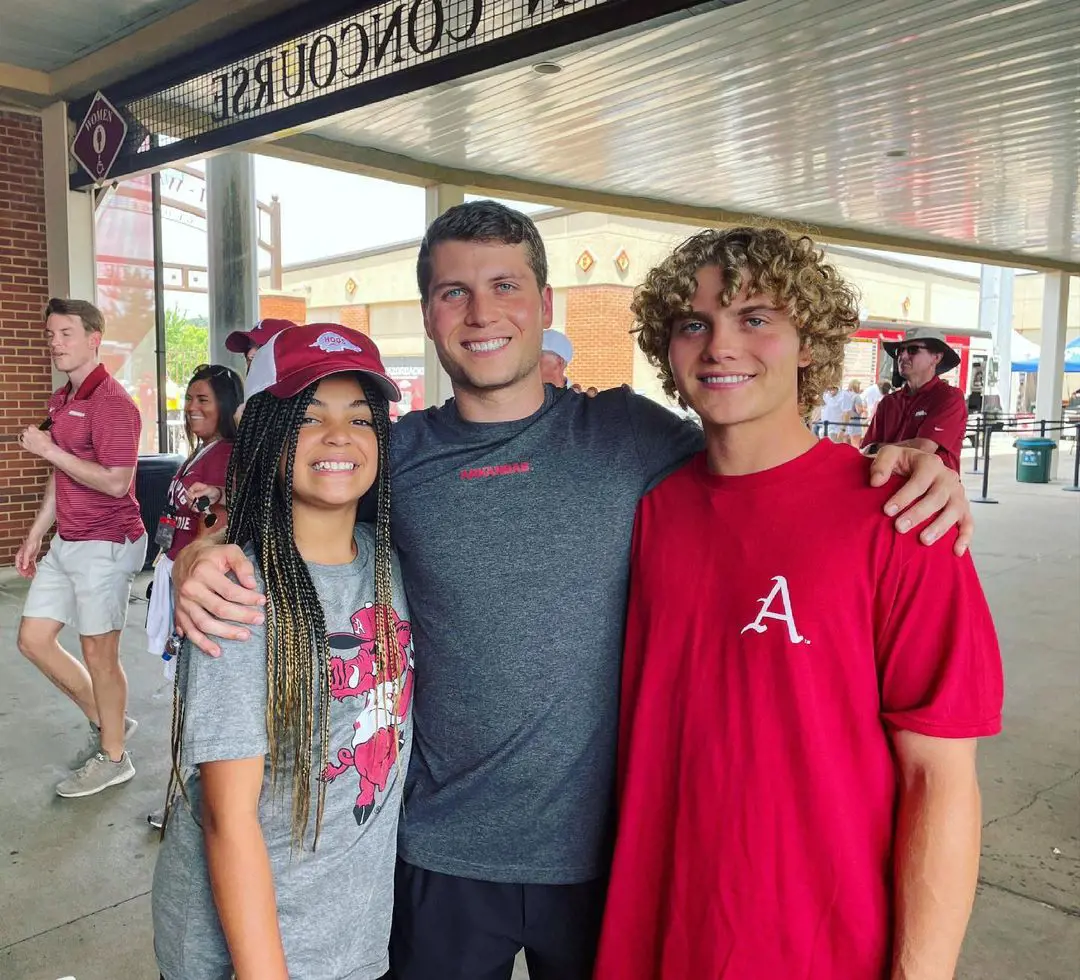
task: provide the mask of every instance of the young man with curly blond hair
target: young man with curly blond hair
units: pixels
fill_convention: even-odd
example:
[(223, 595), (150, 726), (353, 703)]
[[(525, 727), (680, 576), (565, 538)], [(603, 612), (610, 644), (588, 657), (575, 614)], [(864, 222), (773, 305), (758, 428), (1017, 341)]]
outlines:
[[(889, 485), (867, 492), (869, 463), (854, 448), (815, 438), (804, 422), (824, 391), (840, 379), (845, 344), (858, 323), (856, 296), (810, 239), (771, 229), (742, 228), (697, 234), (650, 273), (633, 302), (641, 348), (659, 370), (666, 390), (701, 416), (707, 448), (647, 494), (638, 507), (631, 552), (631, 583), (623, 665), (618, 780), (619, 825), (596, 980), (945, 980), (952, 978), (974, 895), (979, 857), (980, 807), (974, 740), (1000, 730), (1003, 673), (993, 625), (972, 561), (893, 533), (881, 510)], [(846, 574), (822, 580), (819, 564), (825, 555)]]

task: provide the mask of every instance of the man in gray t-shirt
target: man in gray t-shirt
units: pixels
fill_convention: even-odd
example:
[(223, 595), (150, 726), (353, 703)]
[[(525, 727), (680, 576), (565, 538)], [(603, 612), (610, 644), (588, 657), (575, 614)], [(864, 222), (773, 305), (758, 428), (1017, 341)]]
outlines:
[[(528, 217), (494, 202), (478, 201), (452, 208), (429, 227), (418, 258), (418, 281), (426, 326), (456, 396), (444, 406), (406, 415), (395, 427), (392, 446), (393, 533), (412, 610), (417, 657), (414, 746), (401, 824), (391, 957), (395, 980), (509, 980), (517, 952), (524, 947), (532, 980), (586, 980), (591, 976), (609, 858), (619, 676), (633, 515), (640, 496), (702, 445), (701, 430), (658, 405), (622, 389), (590, 398), (542, 384), (539, 367), (542, 331), (552, 323), (552, 296), (542, 240)], [(244, 572), (234, 556), (219, 550), (213, 560), (200, 561), (178, 607), (178, 619), (197, 643), (213, 648), (202, 630), (228, 637), (237, 628), (207, 616), (204, 605), (239, 622), (252, 622), (249, 608), (214, 602), (213, 595), (233, 595), (219, 571), (225, 564)]]
[[(291, 772), (280, 772), (278, 791), (272, 791), (268, 762), (259, 803), (259, 821), (274, 878), (283, 949), (293, 980), (374, 980), (386, 972), (396, 834), (404, 779), (410, 756), (412, 687), (411, 630), (396, 562), (393, 588), (398, 641), (408, 667), (400, 677), (390, 678), (376, 671), (374, 599), (374, 532), (371, 525), (356, 526), (357, 555), (350, 565), (306, 564), (323, 607), (331, 655), (330, 756), (320, 774), (313, 774), (308, 831), (303, 852), (292, 847)], [(152, 898), (155, 954), (164, 980), (228, 980), (232, 975), (231, 958), (212, 895), (201, 826), (195, 821), (200, 809), (200, 783), (197, 770), (186, 783), (187, 801), (178, 803), (170, 818), (155, 870)], [(267, 756), (267, 656), (265, 628), (255, 627), (249, 640), (224, 643), (225, 657), (215, 659), (190, 652), (181, 657), (179, 670), (185, 708), (183, 765)], [(318, 847), (312, 851), (319, 775), (327, 781)]]

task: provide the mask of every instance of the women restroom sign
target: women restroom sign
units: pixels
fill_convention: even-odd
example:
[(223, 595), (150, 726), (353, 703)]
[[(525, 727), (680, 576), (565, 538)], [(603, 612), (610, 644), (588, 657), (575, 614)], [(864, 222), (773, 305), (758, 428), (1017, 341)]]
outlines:
[(129, 128), (122, 116), (99, 91), (93, 99), (74, 139), (71, 150), (73, 156), (96, 183), (106, 179), (121, 150)]

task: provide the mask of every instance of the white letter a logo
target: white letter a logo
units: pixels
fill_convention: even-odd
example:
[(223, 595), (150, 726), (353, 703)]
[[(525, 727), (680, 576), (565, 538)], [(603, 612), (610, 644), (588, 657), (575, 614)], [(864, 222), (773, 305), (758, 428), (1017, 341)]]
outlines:
[[(740, 636), (749, 630), (759, 633), (766, 633), (767, 625), (762, 621), (767, 619), (778, 620), (786, 623), (790, 641), (795, 644), (805, 642), (803, 637), (799, 635), (794, 619), (786, 577), (777, 576), (772, 579), (774, 584), (772, 589), (766, 597), (758, 600), (761, 604), (761, 608), (755, 620), (746, 626), (740, 632)], [(782, 605), (782, 612), (771, 612), (770, 608), (774, 600), (779, 595)]]

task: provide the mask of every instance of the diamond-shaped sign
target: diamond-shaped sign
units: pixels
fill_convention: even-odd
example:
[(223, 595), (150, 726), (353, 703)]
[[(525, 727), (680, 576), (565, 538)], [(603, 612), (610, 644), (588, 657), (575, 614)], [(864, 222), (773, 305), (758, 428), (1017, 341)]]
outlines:
[(94, 97), (74, 139), (71, 150), (73, 156), (95, 181), (102, 181), (106, 179), (122, 147), (129, 128), (121, 115), (99, 91)]
[(357, 289), (357, 284), (351, 276), (345, 283), (345, 289), (348, 295), (352, 295)]
[(586, 249), (579, 256), (576, 263), (577, 267), (584, 273), (586, 273), (595, 265), (595, 260), (592, 254)]
[(625, 249), (621, 249), (618, 254), (614, 257), (614, 263), (619, 273), (624, 275), (628, 272), (630, 265), (630, 259), (629, 255)]

